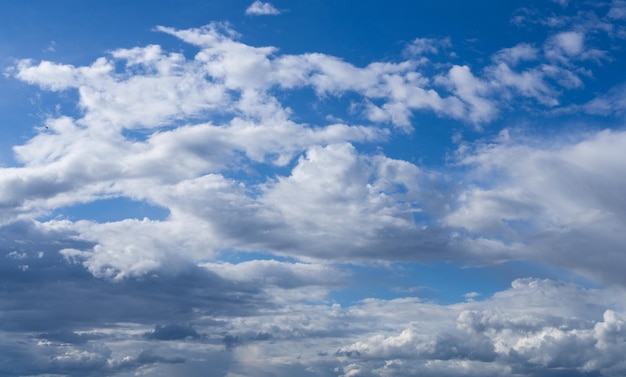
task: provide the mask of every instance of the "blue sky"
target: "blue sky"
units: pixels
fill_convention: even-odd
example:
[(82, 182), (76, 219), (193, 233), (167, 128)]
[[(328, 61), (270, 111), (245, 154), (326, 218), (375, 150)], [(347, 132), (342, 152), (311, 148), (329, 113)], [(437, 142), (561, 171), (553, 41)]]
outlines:
[(626, 179), (625, 78), (626, 2), (622, 0), (587, 2), (568, 0), (518, 1), (324, 1), (295, 2), (277, 1), (138, 1), (130, 2), (28, 1), (4, 3), (0, 18), (0, 307), (0, 376), (206, 376), (312, 376), (616, 376), (625, 374), (626, 328), (626, 232)]

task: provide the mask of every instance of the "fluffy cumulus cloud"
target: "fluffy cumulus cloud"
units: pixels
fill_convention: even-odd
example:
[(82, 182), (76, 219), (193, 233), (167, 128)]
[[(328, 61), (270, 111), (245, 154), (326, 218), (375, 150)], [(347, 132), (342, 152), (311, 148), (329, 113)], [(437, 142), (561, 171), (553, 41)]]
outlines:
[[(213, 24), (203, 29), (181, 30), (159, 29), (202, 48), (191, 61), (181, 55), (163, 52), (159, 46), (119, 50), (87, 67), (22, 61), (15, 67), (15, 77), (53, 91), (75, 88), (79, 94), (79, 105), (85, 115), (80, 118), (62, 117), (49, 119), (39, 135), (14, 150), (23, 167), (3, 169), (3, 223), (41, 215), (62, 207), (120, 196), (146, 201), (168, 209), (171, 215), (162, 221), (129, 219), (114, 223), (66, 222), (47, 224), (72, 228), (82, 240), (96, 244), (92, 250), (63, 250), (65, 256), (81, 259), (96, 276), (120, 277), (142, 274), (178, 257), (182, 248), (187, 259), (211, 258), (217, 250), (232, 248), (300, 254), (304, 257), (327, 257), (342, 248), (346, 258), (372, 255), (372, 242), (397, 239), (405, 245), (387, 247), (393, 254), (405, 253), (411, 246), (400, 234), (419, 243), (440, 235), (413, 222), (412, 214), (421, 210), (428, 195), (421, 191), (435, 178), (410, 163), (358, 152), (352, 144), (385, 140), (390, 132), (384, 128), (346, 124), (312, 125), (295, 123), (286, 109), (270, 93), (270, 89), (312, 85), (321, 96), (352, 91), (374, 98), (388, 99), (398, 106), (432, 107), (445, 111), (445, 100), (458, 105), (459, 116), (464, 111), (460, 99), (440, 97), (436, 92), (415, 86), (421, 82), (410, 61), (398, 64), (376, 63), (361, 69), (326, 55), (273, 56), (275, 49), (250, 47), (234, 40), (232, 31)], [(232, 171), (250, 169), (259, 164), (280, 167), (288, 164), (301, 154), (290, 175), (252, 185), (229, 177)], [(163, 127), (178, 121), (183, 125), (139, 138), (126, 137), (126, 133)], [(220, 123), (195, 123), (194, 119), (210, 112), (227, 119)], [(468, 102), (481, 104), (468, 82), (461, 93)], [(122, 71), (115, 70), (118, 61), (125, 63)], [(425, 100), (406, 94), (409, 89)]]
[[(602, 306), (597, 300), (607, 302), (603, 292), (582, 290), (576, 287), (545, 280), (521, 279), (513, 282), (511, 289), (501, 292), (482, 302), (451, 305), (446, 307), (417, 302), (369, 302), (362, 304), (373, 311), (386, 306), (408, 311), (404, 314), (390, 314), (394, 319), (405, 318), (401, 325), (388, 332), (381, 331), (373, 335), (362, 334), (354, 343), (339, 348), (334, 355), (347, 360), (343, 369), (344, 375), (370, 375), (393, 376), (418, 375), (437, 376), (462, 375), (555, 375), (560, 372), (569, 375), (585, 375), (611, 359), (608, 365), (615, 366), (617, 358), (605, 357), (603, 341), (599, 330), (610, 326), (612, 334), (619, 333), (621, 315)], [(584, 304), (573, 304), (581, 297), (585, 298)], [(587, 301), (589, 295), (596, 297)], [(411, 314), (409, 308), (415, 311)]]
[[(601, 9), (605, 13), (578, 12), (576, 16), (528, 21), (529, 8), (519, 12), (513, 23), (520, 27), (532, 23), (548, 28), (541, 40), (517, 42), (492, 51), (472, 64), (459, 57), (459, 42), (450, 37), (409, 39), (397, 60), (374, 61), (359, 65), (325, 53), (288, 54), (275, 47), (249, 44), (227, 23), (184, 29), (159, 26), (154, 30), (188, 48), (171, 51), (157, 43), (113, 50), (89, 64), (77, 65), (50, 61), (18, 60), (5, 75), (64, 98), (76, 99), (76, 112), (50, 114), (13, 150), (15, 163), (0, 170), (0, 376), (63, 376), (204, 375), (208, 369), (221, 376), (618, 376), (626, 373), (626, 314), (624, 291), (626, 204), (622, 190), (626, 185), (626, 133), (622, 126), (591, 126), (541, 137), (530, 127), (515, 126), (521, 111), (554, 123), (557, 116), (624, 117), (623, 83), (590, 97), (567, 97), (595, 81), (595, 70), (612, 61), (610, 45), (598, 43), (605, 38), (620, 42), (624, 3), (617, 0)], [(509, 287), (485, 294), (468, 287), (464, 301), (448, 304), (413, 296), (377, 297), (375, 291), (347, 305), (333, 295), (353, 286), (358, 268), (377, 268), (394, 276), (410, 274), (397, 265), (443, 261), (482, 266), (514, 260), (534, 263), (574, 274), (581, 284), (529, 277), (514, 280)], [(419, 135), (430, 119), (444, 120), (476, 137), (455, 140), (444, 163), (433, 166), (385, 150), (386, 142)], [(80, 213), (83, 207), (103, 208), (115, 201), (157, 210), (105, 219)], [(305, 93), (326, 120), (309, 120), (285, 99)], [(281, 12), (271, 4), (255, 0), (245, 13), (249, 15), (275, 15)], [(511, 111), (504, 131), (492, 132)], [(562, 9), (575, 6), (569, 1), (556, 1)]]
[(246, 9), (245, 14), (250, 15), (277, 15), (281, 13), (278, 9), (268, 2), (264, 2), (257, 0)]
[[(419, 224), (413, 216), (428, 209), (434, 210), (447, 194), (431, 194), (439, 175), (403, 161), (359, 152), (353, 145), (388, 139), (390, 130), (385, 127), (339, 124), (313, 125), (293, 122), (290, 109), (282, 105), (273, 94), (277, 90), (296, 90), (308, 86), (321, 96), (339, 96), (349, 92), (363, 96), (363, 120), (393, 124), (408, 133), (413, 110), (430, 110), (443, 117), (466, 119), (477, 125), (494, 119), (500, 110), (495, 95), (509, 88), (547, 104), (555, 104), (556, 89), (544, 80), (548, 67), (517, 72), (512, 69), (520, 60), (537, 60), (538, 49), (523, 44), (499, 52), (481, 78), (468, 66), (453, 65), (431, 79), (420, 72), (421, 62), (411, 59), (399, 63), (375, 62), (361, 68), (324, 54), (279, 55), (274, 47), (253, 47), (237, 41), (235, 32), (224, 25), (214, 24), (199, 29), (177, 30), (161, 26), (157, 29), (201, 48), (193, 58), (167, 52), (157, 45), (112, 51), (110, 56), (83, 67), (47, 62), (20, 61), (12, 72), (16, 78), (52, 91), (77, 90), (83, 116), (50, 118), (38, 135), (14, 150), (23, 167), (3, 168), (3, 223), (48, 213), (61, 207), (119, 196), (146, 201), (169, 210), (170, 216), (163, 221), (129, 220), (106, 224), (87, 222), (67, 223), (83, 240), (97, 244), (91, 251), (64, 251), (85, 263), (95, 275), (114, 277), (142, 274), (176, 257), (180, 248), (192, 259), (210, 258), (222, 249), (261, 250), (313, 258), (380, 258), (419, 259), (455, 249), (443, 234), (446, 224)], [(265, 164), (279, 168), (294, 162), (292, 173), (255, 184), (231, 178), (232, 173)], [(583, 53), (581, 34), (562, 32), (553, 38), (567, 56)], [(434, 53), (437, 46), (449, 46), (449, 41), (432, 44), (417, 38), (408, 49)], [(207, 123), (194, 121), (209, 114), (225, 120)], [(127, 137), (131, 132), (148, 132), (147, 137)], [(133, 228), (133, 236), (127, 237), (120, 230)], [(448, 221), (453, 226), (464, 226), (459, 221)], [(198, 235), (189, 240), (188, 232)]]

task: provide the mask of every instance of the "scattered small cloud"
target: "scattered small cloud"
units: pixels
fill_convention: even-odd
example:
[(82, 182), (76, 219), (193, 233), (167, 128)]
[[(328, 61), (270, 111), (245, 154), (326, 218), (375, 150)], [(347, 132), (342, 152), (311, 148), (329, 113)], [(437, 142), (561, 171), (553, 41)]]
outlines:
[(56, 52), (56, 42), (54, 41), (50, 41), (49, 45), (44, 49), (44, 52), (49, 52), (51, 53)]
[(410, 43), (405, 47), (405, 54), (412, 56), (421, 56), (429, 54), (438, 54), (444, 49), (450, 48), (452, 45), (450, 38), (437, 39), (433, 38), (416, 38)]
[(246, 9), (245, 14), (258, 16), (259, 15), (277, 15), (282, 13), (269, 2), (264, 2), (257, 0)]
[(474, 301), (477, 297), (481, 296), (481, 294), (477, 292), (469, 292), (463, 295), (465, 296), (466, 301), (470, 302)]
[(614, 19), (621, 20), (626, 19), (626, 1), (624, 0), (613, 0), (610, 9), (608, 13), (608, 17), (612, 18), (610, 19)]

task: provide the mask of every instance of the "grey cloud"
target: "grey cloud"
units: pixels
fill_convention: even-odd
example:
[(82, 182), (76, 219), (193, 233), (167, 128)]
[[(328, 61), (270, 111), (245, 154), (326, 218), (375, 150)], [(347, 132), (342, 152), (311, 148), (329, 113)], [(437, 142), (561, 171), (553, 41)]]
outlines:
[(72, 331), (66, 330), (56, 332), (48, 333), (44, 333), (37, 335), (38, 338), (49, 341), (65, 343), (76, 344), (76, 345), (85, 344), (90, 341), (95, 340), (102, 338), (102, 335), (96, 334), (80, 334)]
[(144, 337), (148, 339), (163, 340), (171, 340), (194, 339), (198, 339), (202, 337), (199, 333), (190, 326), (188, 326), (177, 324), (169, 324), (167, 325), (156, 325), (153, 331), (145, 333)]
[(185, 358), (181, 357), (170, 357), (158, 355), (153, 352), (154, 351), (144, 350), (138, 355), (136, 359), (136, 363), (141, 364), (165, 363), (170, 364), (176, 364), (185, 362)]
[[(321, 98), (355, 93), (366, 120), (410, 130), (414, 110), (480, 125), (495, 119), (504, 107), (530, 100), (551, 107), (559, 101), (559, 91), (584, 85), (578, 62), (604, 58), (586, 37), (592, 26), (554, 31), (542, 50), (523, 44), (497, 52), (484, 69), (446, 64), (421, 71), (424, 61), (374, 62), (362, 68), (327, 54), (281, 55), (275, 47), (253, 47), (239, 42), (234, 31), (215, 24), (193, 30), (158, 29), (202, 48), (193, 60), (155, 45), (118, 50), (86, 67), (22, 60), (12, 72), (18, 79), (54, 91), (78, 89), (82, 119), (49, 118), (46, 129), (14, 151), (22, 167), (0, 169), (0, 285), (1, 375), (14, 376), (54, 373), (72, 376), (103, 376), (146, 371), (146, 365), (166, 375), (179, 375), (191, 363), (216, 364), (221, 375), (398, 376), (622, 375), (625, 334), (622, 296), (614, 292), (532, 279), (516, 280), (510, 288), (479, 302), (444, 305), (408, 297), (395, 300), (368, 299), (347, 308), (329, 304), (328, 291), (344, 282), (341, 268), (320, 263), (470, 258), (481, 263), (512, 259), (539, 260), (623, 286), (624, 207), (624, 134), (618, 131), (597, 133), (557, 147), (504, 141), (463, 147), (457, 160), (462, 183), (452, 189), (444, 174), (382, 155), (357, 152), (354, 144), (385, 140), (391, 130), (345, 124), (309, 125), (298, 123), (273, 93), (310, 88)], [(110, 223), (26, 220), (74, 204), (115, 196), (130, 197), (167, 208), (171, 216), (161, 221), (127, 219)], [(259, 261), (235, 264), (213, 263), (219, 251), (266, 252), (305, 260), (310, 263)], [(585, 112), (620, 114), (619, 89), (585, 105)], [(415, 53), (433, 52), (420, 38), (414, 42)], [(261, 166), (271, 170), (272, 179), (249, 172)], [(125, 137), (136, 130), (149, 133), (143, 140)], [(554, 20), (560, 28), (573, 20)], [(113, 74), (116, 62), (127, 66)]]
[[(258, 287), (241, 283), (234, 284), (205, 269), (189, 264), (173, 275), (165, 271), (156, 271), (140, 279), (130, 279), (116, 283), (95, 278), (80, 264), (72, 263), (61, 256), (57, 251), (65, 246), (83, 247), (84, 242), (74, 240), (72, 234), (55, 233), (38, 229), (36, 223), (19, 223), (1, 229), (16, 235), (19, 228), (28, 238), (27, 243), (14, 243), (30, 257), (24, 261), (14, 260), (0, 265), (2, 272), (0, 279), (5, 289), (0, 292), (3, 317), (1, 328), (9, 330), (37, 331), (60, 336), (71, 335), (68, 331), (84, 329), (99, 323), (110, 323), (130, 321), (159, 323), (185, 321), (195, 317), (194, 310), (210, 315), (217, 315), (231, 311), (242, 314), (255, 311), (264, 295)], [(22, 272), (16, 266), (28, 262), (30, 269)], [(7, 252), (15, 250), (5, 243), (1, 248)], [(38, 302), (38, 307), (32, 307), (32, 302)], [(54, 242), (49, 240), (49, 236), (55, 236)], [(40, 251), (45, 252), (40, 259)]]
[(549, 150), (541, 146), (532, 147), (512, 140), (484, 145), (463, 157), (462, 163), (475, 168), (474, 177), (479, 182), (492, 174), (497, 174), (497, 180), (489, 179), (491, 188), (483, 190), (480, 183), (464, 191), (459, 197), (456, 208), (445, 219), (449, 225), (462, 227), (472, 232), (475, 237), (484, 237), (511, 242), (522, 241), (527, 245), (516, 244), (515, 248), (508, 251), (503, 248), (502, 258), (510, 258), (519, 253), (525, 253), (525, 258), (533, 258), (569, 268), (597, 279), (623, 284), (623, 275), (616, 266), (622, 265), (621, 253), (616, 252), (626, 241), (619, 232), (612, 231), (625, 222), (626, 205), (620, 193), (625, 181), (620, 173), (624, 168), (620, 156), (626, 136), (622, 131), (602, 131), (590, 134), (583, 139), (562, 143), (557, 148)]
[(256, 260), (243, 262), (237, 264), (223, 263), (206, 263), (201, 265), (222, 277), (227, 279), (261, 285), (267, 287), (273, 286), (286, 289), (292, 289), (309, 286), (322, 286), (335, 287), (340, 286), (344, 283), (348, 273), (329, 266), (300, 263), (279, 262), (275, 260)]
[(224, 336), (223, 341), (224, 345), (227, 350), (231, 350), (238, 346), (242, 344), (242, 340), (239, 336), (235, 336), (228, 334)]
[(337, 350), (334, 354), (336, 356), (353, 357), (357, 357), (357, 358), (361, 356), (361, 352), (357, 350), (351, 350), (339, 349), (341, 350)]
[(184, 363), (186, 359), (180, 356), (166, 356), (160, 355), (152, 350), (144, 350), (134, 357), (127, 357), (121, 360), (116, 359), (108, 347), (100, 345), (83, 345), (79, 347), (58, 345), (28, 345), (23, 343), (13, 344), (8, 347), (0, 346), (2, 353), (0, 357), (0, 372), (3, 376), (14, 377), (27, 375), (31, 376), (43, 376), (60, 375), (72, 377), (86, 376), (90, 377), (113, 376), (125, 372), (134, 372), (145, 366), (151, 366), (155, 364), (177, 364)]
[(494, 345), (490, 339), (484, 336), (476, 336), (469, 338), (447, 333), (438, 336), (434, 348), (428, 358), (438, 360), (464, 359), (469, 360), (473, 360), (485, 362), (493, 362), (497, 357)]
[(399, 329), (384, 336), (379, 334), (366, 339), (362, 339), (338, 350), (336, 356), (349, 358), (343, 363), (353, 369), (386, 375), (410, 375), (415, 372), (425, 376), (472, 375), (537, 375), (541, 376), (582, 375), (604, 376), (601, 365), (606, 362), (619, 371), (619, 357), (605, 350), (603, 339), (611, 339), (609, 348), (618, 353), (624, 345), (623, 332), (619, 324), (623, 323), (623, 316), (606, 308), (613, 299), (598, 292), (547, 280), (523, 279), (513, 282), (512, 289), (500, 292), (483, 302), (458, 304), (453, 306), (458, 313), (457, 330), (439, 327), (431, 333), (423, 331), (430, 326), (436, 326), (440, 321), (434, 318), (426, 323), (418, 322), (412, 324), (409, 328)]
[(222, 337), (222, 342), (224, 346), (225, 350), (231, 351), (238, 347), (251, 344), (251, 343), (272, 341), (274, 339), (273, 335), (267, 332), (260, 332), (256, 333), (249, 333), (245, 334), (243, 333), (239, 335), (227, 334)]
[(258, 341), (267, 341), (272, 339), (273, 337), (270, 333), (264, 332), (258, 332), (258, 333), (250, 338), (251, 340)]
[[(183, 279), (198, 280), (198, 284), (186, 283), (199, 291), (216, 284), (191, 274), (167, 282), (166, 286), (138, 283), (142, 286), (134, 294), (130, 278), (117, 283), (103, 282), (122, 286), (125, 292), (108, 289), (117, 299), (106, 297), (104, 287), (98, 287), (98, 298), (124, 311), (116, 316), (98, 317), (92, 312), (80, 314), (95, 317), (93, 322), (83, 321), (70, 324), (67, 330), (54, 329), (38, 334), (35, 339), (26, 337), (16, 327), (4, 326), (10, 333), (2, 333), (7, 352), (0, 352), (0, 370), (8, 376), (54, 372), (72, 376), (123, 375), (147, 366), (160, 371), (183, 371), (187, 363), (220, 358), (219, 368), (246, 376), (255, 368), (268, 375), (283, 375), (288, 370), (305, 369), (315, 376), (338, 375), (331, 370), (343, 370), (344, 375), (358, 369), (365, 376), (400, 376), (413, 373), (427, 376), (474, 375), (513, 376), (517, 374), (556, 376), (567, 371), (572, 375), (600, 375), (610, 368), (618, 373), (625, 344), (624, 313), (606, 309), (616, 305), (620, 298), (609, 291), (586, 289), (549, 280), (521, 279), (513, 282), (512, 287), (480, 301), (443, 306), (414, 299), (366, 300), (352, 307), (300, 304), (287, 311), (281, 306), (272, 306), (267, 297), (259, 311), (223, 308), (216, 312), (209, 312), (205, 306), (225, 306), (219, 299), (204, 296), (199, 302), (187, 291), (176, 290), (168, 295), (158, 294), (174, 282), (180, 286)], [(173, 307), (184, 309), (184, 303), (174, 301), (176, 296), (183, 296), (195, 309), (181, 313), (168, 312), (169, 305), (149, 305), (158, 315), (138, 314), (121, 296), (125, 294), (145, 306), (152, 301), (168, 300)], [(72, 301), (73, 289), (66, 281), (63, 285), (51, 286), (51, 291), (64, 289), (64, 305), (70, 310), (77, 310)], [(295, 358), (282, 364), (284, 369), (274, 369), (273, 358), (288, 354)], [(156, 321), (168, 323), (145, 333), (146, 323)], [(220, 321), (204, 321), (207, 315)], [(46, 341), (47, 346), (37, 345), (35, 341)], [(37, 326), (30, 326), (21, 330), (32, 331)], [(218, 356), (225, 349), (231, 351), (226, 355)], [(132, 352), (125, 344), (135, 344)], [(33, 300), (27, 293), (22, 300)], [(2, 309), (5, 316), (9, 311), (5, 305)], [(135, 323), (132, 327), (119, 321)], [(243, 297), (234, 304), (241, 306)], [(54, 317), (46, 320), (59, 323)], [(242, 294), (231, 289), (231, 294)]]

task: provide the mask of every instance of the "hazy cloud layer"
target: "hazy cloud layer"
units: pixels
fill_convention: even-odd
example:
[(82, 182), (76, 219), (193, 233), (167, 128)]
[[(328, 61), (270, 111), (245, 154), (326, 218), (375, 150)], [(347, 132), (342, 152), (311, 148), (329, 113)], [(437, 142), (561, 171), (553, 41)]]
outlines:
[[(290, 375), (296, 371), (315, 376), (342, 375), (401, 376), (417, 374), (432, 376), (467, 375), (552, 375), (556, 373), (617, 375), (624, 372), (622, 357), (625, 346), (623, 292), (582, 288), (549, 280), (523, 279), (514, 281), (511, 288), (479, 302), (470, 302), (445, 306), (410, 298), (391, 300), (368, 299), (349, 307), (291, 302), (290, 306), (270, 305), (284, 298), (277, 292), (254, 305), (250, 298), (257, 294), (252, 288), (245, 294), (233, 285), (221, 285), (218, 290), (188, 274), (175, 279), (154, 277), (139, 283), (126, 282), (116, 288), (87, 280), (70, 289), (74, 280), (57, 283), (71, 300), (62, 300), (47, 296), (38, 296), (35, 289), (26, 290), (24, 299), (37, 298), (46, 308), (39, 321), (12, 320), (4, 322), (2, 375), (13, 376), (53, 372), (68, 375), (110, 375), (140, 369), (155, 374), (191, 362), (240, 375)], [(73, 322), (63, 329), (49, 321), (49, 314), (65, 316), (79, 309), (93, 312), (73, 314), (75, 318), (91, 318), (91, 323)], [(119, 308), (117, 317), (108, 309), (106, 318), (96, 315), (107, 291), (111, 293), (106, 304)], [(186, 311), (177, 310), (182, 296), (188, 304), (195, 295), (201, 299)], [(229, 298), (234, 305), (230, 312), (217, 295)], [(11, 301), (3, 300), (3, 313), (11, 312)], [(87, 289), (97, 293), (99, 297), (76, 294)], [(240, 306), (247, 303), (252, 310), (244, 316)], [(19, 322), (22, 331), (17, 333), (11, 324)]]

